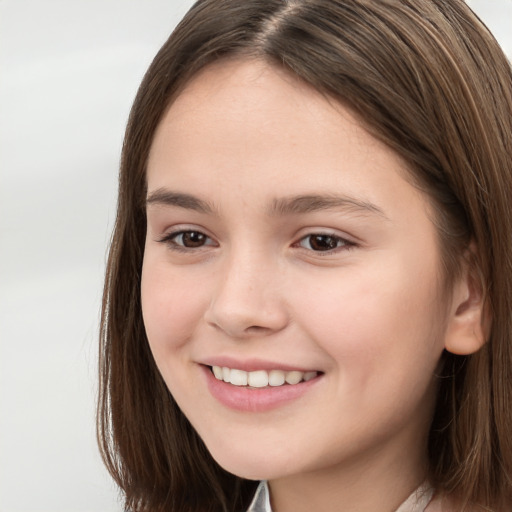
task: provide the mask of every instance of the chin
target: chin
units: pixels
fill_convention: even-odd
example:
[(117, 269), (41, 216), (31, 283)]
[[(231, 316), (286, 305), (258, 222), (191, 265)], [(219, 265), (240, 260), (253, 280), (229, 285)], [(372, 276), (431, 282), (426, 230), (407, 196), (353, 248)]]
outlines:
[(257, 456), (246, 452), (238, 453), (231, 446), (230, 453), (218, 453), (214, 451), (210, 452), (215, 461), (225, 470), (241, 478), (252, 480), (269, 480), (285, 476), (289, 471), (289, 465), (276, 459), (274, 454), (270, 453)]

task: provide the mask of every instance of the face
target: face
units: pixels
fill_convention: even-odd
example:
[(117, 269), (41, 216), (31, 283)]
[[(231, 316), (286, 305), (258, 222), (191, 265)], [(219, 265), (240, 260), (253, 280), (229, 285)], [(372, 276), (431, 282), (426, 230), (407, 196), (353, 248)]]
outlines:
[(366, 132), (350, 110), (301, 83), (287, 73), (259, 61), (227, 61), (210, 66), (189, 83), (164, 116), (155, 135), (148, 162), (147, 233), (142, 276), (142, 308), (148, 339), (157, 365), (174, 398), (206, 444), (215, 459), (230, 472), (251, 479), (275, 479), (291, 475), (340, 469), (361, 460), (418, 467), (422, 460), (434, 394), (433, 376), (444, 346), (444, 329), (440, 311), (440, 262), (439, 243), (426, 198), (407, 181), (407, 170), (398, 156)]

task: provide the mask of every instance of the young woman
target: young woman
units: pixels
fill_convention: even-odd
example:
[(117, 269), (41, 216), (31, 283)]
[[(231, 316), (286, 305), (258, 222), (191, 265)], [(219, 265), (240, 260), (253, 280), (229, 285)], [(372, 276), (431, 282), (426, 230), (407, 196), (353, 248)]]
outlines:
[(406, 512), (507, 511), (512, 507), (512, 158), (512, 77), (509, 64), (489, 32), (462, 0), (204, 0), (196, 3), (157, 55), (143, 81), (132, 110), (123, 149), (117, 218), (106, 278), (102, 324), (99, 438), (106, 464), (124, 493), (127, 511), (327, 511)]

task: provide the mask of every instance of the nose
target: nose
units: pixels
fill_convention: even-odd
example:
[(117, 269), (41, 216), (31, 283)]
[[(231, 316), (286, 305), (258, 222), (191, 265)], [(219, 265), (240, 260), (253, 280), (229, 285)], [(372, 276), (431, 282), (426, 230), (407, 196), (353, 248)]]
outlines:
[(289, 321), (287, 309), (282, 292), (283, 288), (282, 275), (276, 264), (265, 259), (246, 254), (226, 261), (224, 267), (217, 277), (215, 290), (205, 314), (205, 320), (209, 325), (233, 338), (240, 339), (261, 336), (267, 336), (278, 332), (285, 328)]

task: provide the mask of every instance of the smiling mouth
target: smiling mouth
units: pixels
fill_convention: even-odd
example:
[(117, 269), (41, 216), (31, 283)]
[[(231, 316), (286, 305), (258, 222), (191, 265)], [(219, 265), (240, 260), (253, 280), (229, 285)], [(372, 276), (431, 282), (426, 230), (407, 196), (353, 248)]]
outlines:
[(319, 375), (319, 372), (313, 371), (302, 372), (297, 370), (287, 371), (277, 369), (268, 371), (264, 370), (258, 370), (249, 372), (242, 370), (225, 367), (215, 366), (211, 366), (211, 370), (216, 379), (240, 387), (254, 388), (277, 387), (288, 385), (294, 385), (314, 379)]

